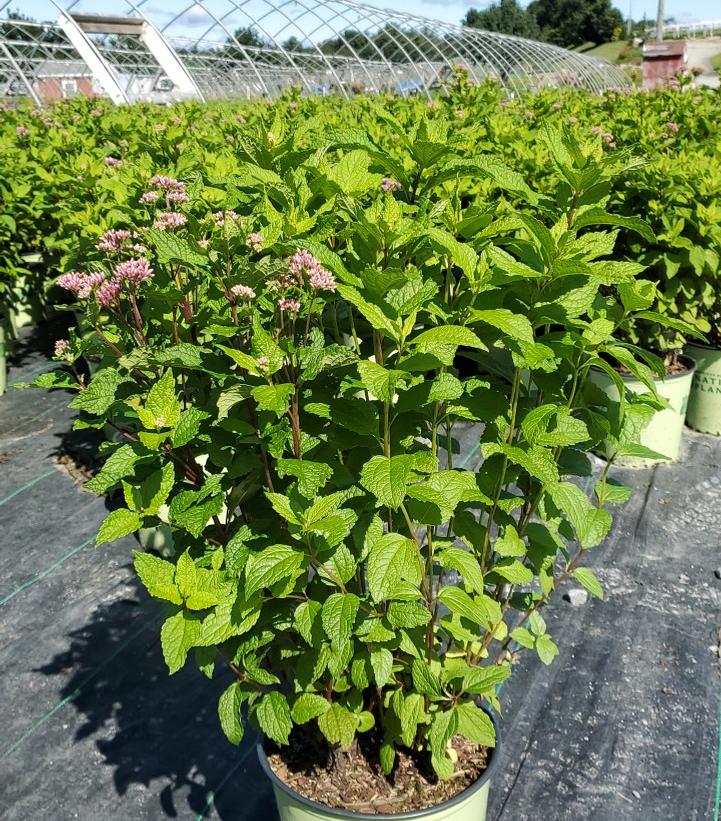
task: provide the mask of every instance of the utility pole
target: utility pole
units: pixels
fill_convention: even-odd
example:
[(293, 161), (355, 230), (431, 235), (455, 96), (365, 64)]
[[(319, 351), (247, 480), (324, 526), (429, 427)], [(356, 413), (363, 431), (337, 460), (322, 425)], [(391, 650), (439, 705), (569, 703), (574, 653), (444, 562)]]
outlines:
[(629, 10), (627, 24), (627, 39), (631, 40), (633, 33), (633, 19), (632, 0), (629, 0)]
[(656, 37), (657, 41), (662, 41), (664, 38), (664, 27), (665, 5), (665, 0), (658, 0), (657, 24), (656, 27)]

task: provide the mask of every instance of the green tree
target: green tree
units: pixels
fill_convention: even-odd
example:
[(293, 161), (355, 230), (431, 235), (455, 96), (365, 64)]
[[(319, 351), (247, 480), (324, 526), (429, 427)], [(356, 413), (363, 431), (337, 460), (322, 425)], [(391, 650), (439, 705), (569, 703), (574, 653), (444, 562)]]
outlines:
[(466, 26), (533, 39), (539, 39), (541, 32), (535, 17), (521, 6), (516, 0), (500, 0), (483, 10), (469, 9), (463, 22)]
[(561, 46), (572, 47), (589, 42), (598, 44), (610, 41), (614, 38), (614, 30), (624, 25), (621, 13), (611, 5), (611, 0), (533, 0), (528, 7), (528, 12), (534, 15), (541, 30), (543, 39)]

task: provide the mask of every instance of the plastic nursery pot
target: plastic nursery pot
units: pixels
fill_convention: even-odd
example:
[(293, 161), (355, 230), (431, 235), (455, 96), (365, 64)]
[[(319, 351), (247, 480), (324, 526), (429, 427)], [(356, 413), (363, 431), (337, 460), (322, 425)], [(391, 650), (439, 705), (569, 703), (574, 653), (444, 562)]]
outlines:
[(153, 552), (164, 558), (172, 558), (175, 554), (175, 545), (172, 530), (169, 525), (162, 524), (154, 527), (144, 527), (137, 531), (137, 535), (138, 541), (143, 550)]
[[(671, 461), (678, 460), (688, 401), (696, 365), (691, 357), (681, 356), (680, 361), (688, 369), (680, 373), (668, 375), (665, 379), (656, 381), (656, 387), (659, 395), (668, 401), (671, 407), (655, 413), (649, 424), (642, 431), (640, 441), (641, 445), (666, 456)], [(603, 371), (593, 368), (589, 374), (589, 378), (614, 401), (618, 401), (618, 390), (610, 376)], [(623, 467), (640, 468), (667, 461), (625, 456), (616, 458), (615, 463)], [(640, 381), (632, 376), (621, 375), (625, 386), (633, 393), (639, 394), (648, 393), (648, 388)]]
[(491, 779), (501, 760), (502, 750), (501, 735), (494, 715), (487, 711), (494, 725), (496, 733), (496, 747), (491, 750), (487, 768), (476, 782), (453, 798), (435, 806), (415, 811), (390, 814), (373, 814), (353, 812), (324, 805), (303, 796), (294, 790), (279, 778), (271, 768), (264, 747), (265, 739), (262, 735), (257, 742), (257, 752), (261, 766), (271, 782), (278, 810), (280, 821), (335, 821), (341, 819), (355, 819), (359, 821), (401, 821), (405, 819), (425, 819), (429, 821), (486, 821), (488, 797)]
[(686, 419), (687, 424), (692, 428), (700, 432), (721, 435), (721, 349), (694, 343), (686, 346), (686, 353), (696, 361), (696, 368), (689, 398)]
[(10, 317), (14, 334), (24, 327), (38, 322), (42, 317), (42, 309), (41, 302), (32, 291), (31, 284), (26, 277), (18, 277), (12, 287)]

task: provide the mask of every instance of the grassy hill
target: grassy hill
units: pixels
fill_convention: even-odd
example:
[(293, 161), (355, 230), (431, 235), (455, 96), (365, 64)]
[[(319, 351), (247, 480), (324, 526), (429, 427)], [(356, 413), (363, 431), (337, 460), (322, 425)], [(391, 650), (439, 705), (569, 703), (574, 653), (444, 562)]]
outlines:
[(576, 50), (590, 56), (601, 58), (616, 64), (640, 64), (642, 60), (642, 53), (641, 48), (633, 48), (626, 42), (622, 40), (605, 43), (597, 46), (589, 43), (579, 47)]

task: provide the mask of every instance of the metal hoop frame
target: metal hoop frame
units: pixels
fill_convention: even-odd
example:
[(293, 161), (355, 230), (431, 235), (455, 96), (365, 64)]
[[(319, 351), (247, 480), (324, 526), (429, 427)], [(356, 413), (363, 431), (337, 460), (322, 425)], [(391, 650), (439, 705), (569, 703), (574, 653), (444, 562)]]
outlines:
[[(599, 93), (610, 87), (627, 87), (624, 73), (612, 64), (553, 46), (516, 37), (436, 21), (420, 16), (381, 9), (353, 0), (176, 0), (173, 10), (161, 10), (153, 0), (117, 0), (113, 5), (113, 19), (127, 17), (143, 22), (138, 34), (98, 35), (75, 21), (75, 15), (92, 13), (108, 0), (47, 0), (47, 17), (53, 22), (37, 23), (10, 18), (11, 0), (0, 0), (0, 97), (29, 96), (39, 105), (47, 96), (42, 77), (70, 75), (84, 65), (83, 75), (92, 77), (93, 92), (108, 96), (116, 103), (150, 100), (169, 102), (184, 98), (255, 97), (274, 98), (291, 86), (300, 86), (306, 94), (337, 94), (347, 98), (361, 88), (367, 91), (431, 95), (456, 66), (462, 66), (475, 83), (492, 77), (513, 94), (548, 86), (582, 87)], [(252, 46), (240, 41), (240, 31), (252, 30), (258, 42)]]

